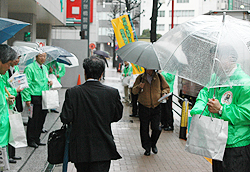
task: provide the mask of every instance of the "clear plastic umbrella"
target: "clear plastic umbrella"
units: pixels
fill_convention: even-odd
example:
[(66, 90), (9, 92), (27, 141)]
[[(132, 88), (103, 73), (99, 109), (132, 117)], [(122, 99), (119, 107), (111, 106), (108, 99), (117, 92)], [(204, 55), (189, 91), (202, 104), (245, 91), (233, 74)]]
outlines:
[(61, 54), (58, 48), (51, 46), (42, 46), (44, 47), (39, 47), (38, 50), (41, 50), (47, 54), (47, 58), (46, 59), (45, 64), (47, 64), (53, 61), (57, 60), (57, 59)]
[(153, 45), (160, 62), (161, 69), (167, 72), (175, 74), (178, 72), (178, 75), (193, 82), (197, 83), (203, 86), (211, 87), (232, 86), (237, 86), (246, 84), (241, 77), (233, 77), (236, 69), (240, 69), (244, 74), (244, 78), (249, 78), (250, 72), (250, 22), (238, 19), (225, 15), (218, 16), (208, 15), (202, 15), (176, 27), (165, 34), (156, 42)]

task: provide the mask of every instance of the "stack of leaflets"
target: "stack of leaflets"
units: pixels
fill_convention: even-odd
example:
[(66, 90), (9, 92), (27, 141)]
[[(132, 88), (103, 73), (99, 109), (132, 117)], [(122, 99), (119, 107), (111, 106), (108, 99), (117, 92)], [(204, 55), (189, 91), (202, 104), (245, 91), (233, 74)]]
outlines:
[(20, 74), (17, 72), (15, 72), (8, 80), (8, 81), (13, 88), (18, 88), (20, 85), (20, 89), (24, 88), (28, 88), (29, 87), (28, 84), (27, 79), (25, 74)]

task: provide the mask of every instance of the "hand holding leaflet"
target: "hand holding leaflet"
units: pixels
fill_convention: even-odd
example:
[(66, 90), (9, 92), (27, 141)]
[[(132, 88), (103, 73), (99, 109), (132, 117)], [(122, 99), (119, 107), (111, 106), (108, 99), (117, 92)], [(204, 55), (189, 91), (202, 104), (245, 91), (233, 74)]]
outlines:
[(169, 93), (161, 97), (158, 101), (159, 102), (160, 102), (173, 94), (171, 93), (173, 92)]

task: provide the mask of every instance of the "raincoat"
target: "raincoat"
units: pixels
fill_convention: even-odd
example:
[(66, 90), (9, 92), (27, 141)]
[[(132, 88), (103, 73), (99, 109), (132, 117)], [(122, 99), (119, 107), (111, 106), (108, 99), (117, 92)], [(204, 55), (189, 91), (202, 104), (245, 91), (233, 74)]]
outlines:
[(0, 76), (0, 147), (3, 147), (8, 145), (9, 139), (10, 126), (9, 121), (9, 115), (7, 103), (5, 95), (5, 86), (1, 74)]
[(173, 92), (174, 81), (175, 79), (175, 75), (168, 73), (167, 73), (163, 71), (161, 73), (164, 77), (168, 84), (170, 88), (170, 92)]
[[(9, 74), (8, 69), (4, 75), (2, 75), (2, 76), (4, 84), (9, 92), (10, 92), (10, 94), (16, 97), (17, 95), (17, 93), (16, 88), (11, 87), (11, 86), (8, 81), (9, 77)], [(19, 72), (19, 68), (16, 64), (16, 66), (14, 66), (15, 72)], [(9, 106), (10, 109), (13, 109), (11, 108), (15, 107), (16, 102), (15, 100), (14, 104), (10, 105)], [(7, 92), (6, 95), (7, 97)]]
[[(220, 103), (223, 107), (222, 114), (220, 115), (216, 113), (212, 114), (217, 118), (219, 118), (229, 122), (228, 125), (228, 138), (226, 148), (230, 148), (237, 147), (246, 146), (250, 144), (250, 85), (249, 87), (250, 81), (250, 77), (242, 71), (239, 65), (238, 66), (234, 73), (230, 78), (230, 80), (239, 80), (239, 82), (245, 83), (245, 86), (236, 86), (228, 87), (212, 88), (208, 89), (206, 86), (201, 90), (196, 100), (196, 102), (190, 113), (192, 115), (197, 114), (201, 114), (206, 105), (208, 101), (208, 98), (212, 99), (215, 92), (215, 98), (219, 100)], [(209, 117), (210, 113), (207, 106), (205, 110), (202, 114)]]
[(43, 67), (43, 69), (41, 69), (38, 65), (36, 61), (33, 62), (33, 63), (29, 65), (25, 68), (24, 72), (26, 75), (29, 88), (25, 88), (22, 92), (23, 97), (23, 101), (31, 101), (31, 95), (40, 96), (42, 96), (42, 91), (48, 90), (49, 89), (48, 82), (48, 71), (46, 66), (42, 65)]
[(131, 76), (133, 74), (133, 70), (131, 64), (129, 63), (130, 64), (126, 67), (125, 65), (124, 68), (122, 75), (124, 74), (124, 77), (126, 77), (128, 73), (128, 76)]
[(60, 62), (53, 61), (53, 62), (46, 64), (46, 66), (49, 72), (49, 70), (50, 66), (53, 70), (52, 74), (57, 75), (59, 75), (59, 78), (56, 79), (61, 83), (61, 77), (62, 77), (64, 76), (66, 71), (65, 69), (65, 65), (62, 63), (58, 63)]

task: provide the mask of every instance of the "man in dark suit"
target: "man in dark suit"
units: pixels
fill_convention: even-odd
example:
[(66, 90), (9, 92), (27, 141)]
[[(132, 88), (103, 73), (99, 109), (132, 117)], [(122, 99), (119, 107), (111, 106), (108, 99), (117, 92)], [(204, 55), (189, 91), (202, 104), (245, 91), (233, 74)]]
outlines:
[(112, 160), (120, 159), (121, 157), (117, 151), (111, 129), (111, 123), (119, 121), (122, 118), (123, 108), (118, 90), (104, 85), (99, 82), (105, 69), (105, 64), (103, 60), (95, 56), (90, 56), (92, 57), (84, 59), (83, 66), (85, 70), (85, 77), (86, 81), (84, 84), (76, 86), (67, 90), (65, 95), (65, 99), (60, 117), (62, 122), (65, 124), (71, 124), (72, 128), (71, 128), (69, 148), (69, 161), (73, 162), (77, 170), (81, 172), (85, 171), (98, 172), (104, 172), (109, 171), (111, 159)]

